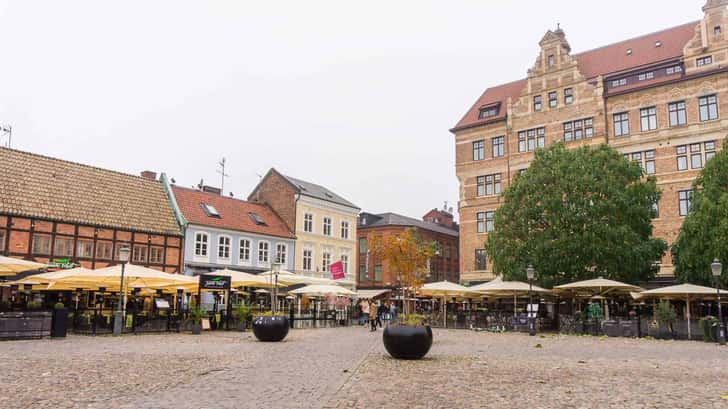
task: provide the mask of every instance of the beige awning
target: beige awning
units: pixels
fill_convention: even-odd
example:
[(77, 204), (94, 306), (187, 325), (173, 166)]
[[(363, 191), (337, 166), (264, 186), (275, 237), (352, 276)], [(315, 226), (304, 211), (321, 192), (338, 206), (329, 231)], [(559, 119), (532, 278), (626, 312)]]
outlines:
[(363, 299), (373, 299), (385, 294), (391, 291), (390, 289), (365, 289), (363, 290), (357, 290), (356, 294), (358, 298)]
[(477, 297), (481, 295), (473, 291), (467, 287), (447, 281), (439, 281), (441, 282), (436, 282), (424, 284), (417, 292), (417, 295), (440, 297), (456, 297), (461, 296), (466, 297), (468, 296)]
[(597, 295), (603, 295), (617, 293), (627, 293), (637, 291), (644, 291), (641, 287), (617, 281), (606, 279), (599, 277), (599, 278), (575, 282), (554, 287), (554, 291), (558, 293), (572, 293), (576, 295), (592, 296)]
[[(293, 273), (282, 269), (278, 274), (278, 280), (279, 286), (286, 286), (299, 284), (314, 285), (331, 285), (336, 283), (334, 281), (329, 279), (316, 277), (311, 277)], [(274, 273), (271, 271), (266, 271), (258, 275), (267, 278), (265, 279), (270, 279), (274, 277)]]
[(297, 289), (287, 292), (291, 294), (313, 296), (325, 296), (331, 294), (339, 296), (345, 296), (350, 297), (356, 294), (352, 291), (340, 286), (336, 285), (310, 285)]
[(0, 276), (13, 276), (19, 273), (27, 271), (44, 269), (48, 266), (45, 264), (40, 263), (14, 258), (10, 257), (0, 256)]
[[(637, 299), (648, 298), (677, 298), (684, 299), (689, 295), (694, 300), (704, 298), (712, 298), (717, 296), (717, 289), (715, 288), (700, 286), (687, 283), (689, 284), (683, 284), (658, 288), (637, 293), (632, 293), (633, 298)], [(728, 292), (721, 290), (720, 295), (728, 295)]]
[(489, 296), (495, 296), (510, 297), (516, 295), (528, 294), (531, 291), (537, 293), (550, 293), (551, 291), (535, 285), (529, 286), (528, 283), (517, 281), (503, 281), (500, 276), (495, 279), (487, 283), (481, 284), (475, 286), (469, 287), (470, 290)]

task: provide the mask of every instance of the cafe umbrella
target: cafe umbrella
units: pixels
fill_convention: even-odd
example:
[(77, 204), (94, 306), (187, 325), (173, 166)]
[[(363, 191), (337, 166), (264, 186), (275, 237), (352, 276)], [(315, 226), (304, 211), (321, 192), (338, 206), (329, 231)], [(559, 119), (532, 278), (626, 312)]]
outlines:
[(436, 282), (424, 284), (418, 291), (418, 295), (430, 296), (435, 297), (440, 297), (443, 301), (441, 307), (443, 315), (443, 327), (446, 327), (447, 323), (446, 312), (446, 299), (449, 297), (466, 297), (468, 296), (477, 297), (481, 296), (467, 287), (447, 281), (439, 281), (441, 282)]
[[(574, 297), (589, 298), (596, 296), (606, 297), (607, 295), (628, 294), (637, 291), (643, 291), (643, 289), (637, 286), (613, 280), (605, 279), (602, 277), (597, 277), (599, 278), (570, 283), (554, 287), (554, 292), (561, 294), (566, 293)], [(609, 320), (609, 310), (607, 305), (605, 311), (605, 318)]]
[(46, 264), (39, 263), (10, 257), (0, 256), (0, 276), (13, 276), (19, 273), (35, 270), (39, 270), (47, 268)]
[(482, 295), (493, 297), (508, 298), (513, 297), (514, 303), (514, 315), (516, 315), (516, 311), (517, 299), (519, 295), (527, 295), (531, 291), (537, 293), (546, 294), (551, 293), (551, 291), (534, 285), (530, 286), (528, 283), (517, 281), (503, 281), (500, 275), (493, 280), (487, 283), (482, 284), (469, 287), (469, 290), (477, 292)]

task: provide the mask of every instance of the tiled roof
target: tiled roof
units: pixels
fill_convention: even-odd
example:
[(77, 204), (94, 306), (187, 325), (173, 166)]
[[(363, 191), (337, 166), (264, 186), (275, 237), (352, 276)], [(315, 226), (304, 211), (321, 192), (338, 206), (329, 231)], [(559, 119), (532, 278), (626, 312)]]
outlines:
[[(288, 238), (295, 238), (281, 218), (268, 206), (227, 197), (216, 194), (177, 186), (173, 186), (172, 190), (180, 210), (185, 218), (189, 223), (237, 231)], [(203, 204), (212, 205), (221, 217), (210, 217), (203, 208)], [(250, 217), (250, 213), (257, 214), (265, 224), (258, 224)]]
[[(401, 226), (416, 227), (457, 237), (460, 234), (458, 230), (448, 228), (435, 223), (428, 222), (405, 216), (389, 212), (375, 215), (376, 220), (367, 220), (366, 225), (358, 224), (358, 230), (374, 227), (391, 226)], [(361, 217), (367, 217), (368, 214), (362, 214)]]
[(65, 222), (131, 230), (141, 232), (182, 235), (161, 182), (136, 176), (7, 148), (0, 148), (0, 213), (22, 216), (42, 218)]
[[(684, 47), (695, 34), (695, 27), (700, 22), (695, 21), (681, 25), (588, 51), (572, 55), (577, 61), (580, 72), (587, 78), (594, 78), (600, 75), (605, 76), (672, 59), (681, 58)], [(506, 102), (509, 97), (514, 100), (519, 97), (528, 82), (525, 78), (517, 81), (493, 87), (487, 89), (453, 129), (464, 128), (501, 120), (506, 117)], [(480, 108), (499, 102), (502, 104), (498, 115), (482, 120), (478, 118)], [(657, 41), (661, 43), (660, 47), (654, 46)], [(627, 54), (628, 49), (632, 50), (631, 54)]]
[(335, 203), (356, 209), (359, 209), (359, 207), (340, 196), (323, 186), (315, 184), (299, 179), (284, 175), (284, 177), (298, 189), (301, 194), (308, 196)]

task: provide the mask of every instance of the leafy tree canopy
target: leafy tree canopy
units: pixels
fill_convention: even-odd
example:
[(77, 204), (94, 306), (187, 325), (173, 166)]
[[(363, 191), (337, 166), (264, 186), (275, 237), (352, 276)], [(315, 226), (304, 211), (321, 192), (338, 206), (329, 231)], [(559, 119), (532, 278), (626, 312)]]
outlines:
[(690, 210), (684, 221), (682, 228), (676, 240), (671, 248), (675, 267), (675, 274), (678, 281), (710, 286), (714, 285), (710, 265), (714, 258), (718, 258), (724, 265), (721, 281), (724, 289), (728, 284), (728, 273), (724, 270), (728, 269), (728, 150), (728, 142), (724, 142), (722, 151), (707, 162), (704, 169), (694, 182), (694, 187)]
[(606, 278), (634, 283), (652, 278), (658, 269), (654, 263), (660, 259), (667, 248), (664, 240), (652, 238), (652, 220), (656, 215), (654, 204), (660, 199), (654, 177), (644, 178), (640, 165), (625, 160), (622, 154), (605, 145), (567, 150), (563, 144), (555, 144), (548, 148), (536, 151), (534, 160), (527, 171), (516, 177), (504, 195), (504, 204), (495, 212), (495, 230), (489, 235), (486, 245), (487, 252), (493, 260), (495, 273), (503, 273), (505, 279), (525, 280), (525, 270), (529, 263), (536, 268), (538, 281), (545, 287), (602, 276)]

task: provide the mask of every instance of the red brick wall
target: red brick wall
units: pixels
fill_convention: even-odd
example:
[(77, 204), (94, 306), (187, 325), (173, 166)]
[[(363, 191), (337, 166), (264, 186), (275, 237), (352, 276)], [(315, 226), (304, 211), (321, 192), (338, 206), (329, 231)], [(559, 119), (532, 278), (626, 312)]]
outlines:
[(266, 204), (272, 208), (281, 218), (286, 224), (290, 231), (295, 232), (296, 210), (295, 196), (296, 192), (289, 182), (275, 171), (270, 171), (261, 182), (253, 193), (249, 196), (249, 200), (252, 201)]

